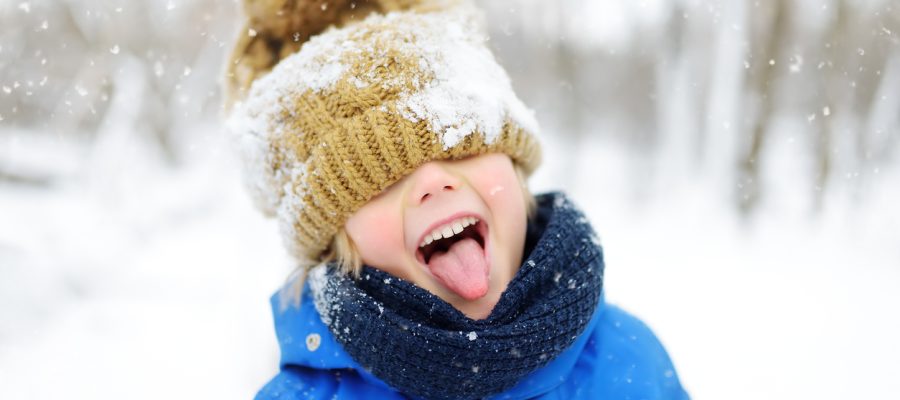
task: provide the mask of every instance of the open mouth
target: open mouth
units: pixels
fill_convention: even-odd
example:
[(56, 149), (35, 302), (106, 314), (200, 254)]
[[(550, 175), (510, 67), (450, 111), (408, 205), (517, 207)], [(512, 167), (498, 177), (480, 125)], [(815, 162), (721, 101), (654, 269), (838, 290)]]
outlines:
[(476, 217), (470, 215), (458, 217), (440, 225), (424, 235), (416, 251), (416, 258), (431, 274), (442, 285), (463, 299), (470, 301), (479, 299), (488, 293), (491, 265), (487, 248), (487, 224)]
[(428, 265), (433, 256), (445, 253), (456, 243), (465, 239), (474, 239), (483, 251), (485, 247), (485, 240), (487, 227), (484, 222), (474, 217), (462, 217), (440, 227), (425, 235), (416, 252), (416, 258), (423, 264)]

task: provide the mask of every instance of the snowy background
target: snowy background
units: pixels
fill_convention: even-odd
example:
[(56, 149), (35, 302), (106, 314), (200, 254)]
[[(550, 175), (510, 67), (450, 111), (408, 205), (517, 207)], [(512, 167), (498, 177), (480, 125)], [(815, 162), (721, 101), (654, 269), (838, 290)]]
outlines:
[[(542, 124), (545, 162), (531, 180), (534, 191), (564, 189), (588, 212), (607, 250), (607, 298), (644, 319), (664, 341), (688, 390), (698, 399), (893, 398), (900, 396), (900, 316), (900, 107), (900, 4), (890, 0), (706, 1), (484, 0), (492, 46), (523, 100), (535, 109)], [(291, 267), (274, 225), (254, 210), (239, 181), (239, 167), (220, 125), (219, 77), (238, 24), (236, 1), (34, 1), (0, 0), (0, 398), (248, 398), (276, 372), (278, 355), (267, 301)]]

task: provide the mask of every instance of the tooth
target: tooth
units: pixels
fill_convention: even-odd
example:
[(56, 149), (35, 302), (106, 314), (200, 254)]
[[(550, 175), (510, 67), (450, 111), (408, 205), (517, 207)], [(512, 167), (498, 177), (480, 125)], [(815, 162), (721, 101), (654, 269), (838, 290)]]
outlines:
[(453, 236), (453, 232), (451, 228), (448, 226), (446, 226), (442, 228), (442, 233), (444, 238), (448, 238)]
[(424, 245), (425, 245), (429, 244), (433, 242), (433, 238), (430, 236), (426, 236), (424, 240)]
[(461, 224), (458, 222), (454, 222), (452, 226), (453, 233), (456, 234), (462, 232), (463, 228), (462, 224)]
[(477, 223), (478, 222), (477, 218), (473, 217), (469, 217), (470, 223), (471, 224), (473, 225)]
[(443, 237), (442, 236), (440, 232), (436, 230), (431, 233), (433, 240), (439, 240)]

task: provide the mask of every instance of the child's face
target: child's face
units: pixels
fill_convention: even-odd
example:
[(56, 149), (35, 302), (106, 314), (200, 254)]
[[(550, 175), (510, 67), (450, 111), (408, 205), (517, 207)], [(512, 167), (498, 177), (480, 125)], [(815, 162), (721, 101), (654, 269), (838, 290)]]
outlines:
[[(524, 246), (526, 227), (526, 204), (522, 188), (510, 158), (504, 154), (485, 154), (455, 161), (435, 161), (424, 164), (368, 202), (348, 219), (345, 227), (364, 263), (416, 284), (446, 301), (471, 318), (482, 319), (488, 316), (520, 265)], [(434, 240), (434, 231), (443, 232), (439, 237), (453, 235), (449, 238)], [(476, 217), (477, 223), (460, 228), (470, 222)]]

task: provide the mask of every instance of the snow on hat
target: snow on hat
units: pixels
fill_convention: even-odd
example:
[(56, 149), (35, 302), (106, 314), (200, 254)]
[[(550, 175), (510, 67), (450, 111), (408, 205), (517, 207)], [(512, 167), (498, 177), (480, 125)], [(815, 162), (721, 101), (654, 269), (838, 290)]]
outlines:
[[(539, 129), (532, 113), (514, 94), (508, 77), (488, 50), (472, 5), (465, 1), (420, 3), (396, 1), (365, 2), (367, 17), (353, 1), (329, 2), (298, 0), (279, 10), (272, 29), (259, 24), (250, 6), (244, 8), (250, 18), (247, 38), (239, 39), (227, 78), (232, 103), (227, 125), (240, 142), (245, 164), (245, 181), (258, 206), (268, 215), (277, 216), (285, 242), (294, 256), (311, 264), (319, 261), (348, 217), (383, 190), (427, 161), (453, 159), (493, 152), (505, 153), (529, 175), (540, 162), (540, 147), (534, 135)], [(333, 25), (326, 29), (324, 22), (309, 19), (311, 13), (327, 13)], [(288, 0), (246, 0), (252, 3), (283, 4)], [(284, 54), (295, 45), (300, 51)], [(309, 41), (295, 44), (310, 35)]]

